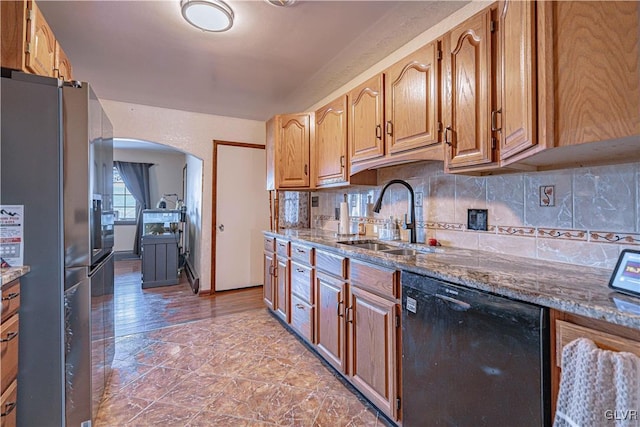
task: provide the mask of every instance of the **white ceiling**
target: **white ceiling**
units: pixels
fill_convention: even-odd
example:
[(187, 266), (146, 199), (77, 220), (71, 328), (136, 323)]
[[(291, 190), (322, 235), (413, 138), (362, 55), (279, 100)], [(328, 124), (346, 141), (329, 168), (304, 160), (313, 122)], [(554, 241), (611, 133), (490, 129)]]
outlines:
[(266, 121), (273, 114), (302, 111), (343, 85), (412, 39), (464, 5), (468, 1), (301, 1), (289, 8), (275, 7), (261, 0), (243, 1), (226, 0), (234, 11), (236, 19), (232, 29), (224, 33), (208, 33), (197, 30), (182, 19), (178, 1), (58, 1), (37, 0), (38, 5), (71, 61), (76, 79), (90, 82), (100, 98), (175, 109)]

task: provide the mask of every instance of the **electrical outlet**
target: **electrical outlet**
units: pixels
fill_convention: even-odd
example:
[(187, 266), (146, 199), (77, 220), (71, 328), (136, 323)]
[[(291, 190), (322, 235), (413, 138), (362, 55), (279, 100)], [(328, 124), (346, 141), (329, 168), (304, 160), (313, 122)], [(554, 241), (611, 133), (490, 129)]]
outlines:
[(488, 209), (468, 209), (468, 216), (467, 229), (472, 230), (479, 230), (488, 231)]
[(418, 207), (422, 207), (423, 205), (423, 193), (421, 192), (416, 192), (415, 195), (415, 206)]
[(555, 206), (555, 185), (543, 185), (539, 187), (540, 207), (551, 207)]

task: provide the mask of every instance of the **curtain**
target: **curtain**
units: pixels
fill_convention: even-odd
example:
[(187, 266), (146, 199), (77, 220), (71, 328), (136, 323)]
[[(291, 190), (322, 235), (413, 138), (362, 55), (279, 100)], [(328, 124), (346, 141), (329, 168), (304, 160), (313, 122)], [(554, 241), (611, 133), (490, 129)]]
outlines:
[(138, 211), (136, 217), (136, 231), (134, 240), (133, 253), (139, 257), (141, 254), (142, 216), (141, 210), (151, 208), (149, 180), (149, 169), (154, 164), (144, 163), (138, 163), (118, 161), (114, 161), (114, 165), (117, 169), (128, 191), (131, 193), (138, 203)]

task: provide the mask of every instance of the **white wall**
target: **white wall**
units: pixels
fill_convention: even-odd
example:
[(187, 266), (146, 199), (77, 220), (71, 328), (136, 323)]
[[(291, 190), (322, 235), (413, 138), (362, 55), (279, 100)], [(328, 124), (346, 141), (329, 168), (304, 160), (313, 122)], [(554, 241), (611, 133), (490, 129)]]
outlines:
[(203, 160), (202, 222), (201, 239), (201, 251), (198, 257), (200, 261), (201, 292), (211, 290), (211, 270), (212, 170), (213, 139), (219, 140), (265, 144), (265, 126), (264, 122), (154, 107), (108, 100), (101, 100), (104, 109), (113, 125), (114, 137), (143, 140), (167, 145), (197, 157)]
[[(114, 161), (124, 161), (140, 163), (151, 163), (155, 164), (149, 170), (150, 186), (151, 207), (155, 207), (162, 194), (171, 193), (178, 194), (183, 200), (182, 189), (182, 169), (186, 162), (184, 153), (177, 151), (163, 151), (128, 149), (114, 149), (113, 155)], [(116, 225), (115, 232), (114, 251), (132, 251), (135, 235), (135, 225)], [(174, 197), (168, 199), (167, 208), (173, 208)]]

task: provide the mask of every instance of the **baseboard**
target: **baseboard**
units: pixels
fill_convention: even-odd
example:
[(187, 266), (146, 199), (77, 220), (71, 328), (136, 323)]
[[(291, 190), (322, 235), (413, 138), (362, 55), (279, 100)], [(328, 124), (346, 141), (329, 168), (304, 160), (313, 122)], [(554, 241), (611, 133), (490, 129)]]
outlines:
[(115, 251), (114, 254), (114, 259), (115, 261), (128, 260), (138, 260), (141, 258), (140, 257), (136, 255), (131, 251)]
[(198, 294), (204, 297), (204, 293), (207, 292), (207, 296), (210, 292), (206, 291), (199, 293), (199, 283), (200, 279), (198, 274), (191, 263), (187, 257), (184, 270), (186, 274), (187, 279), (194, 294)]

